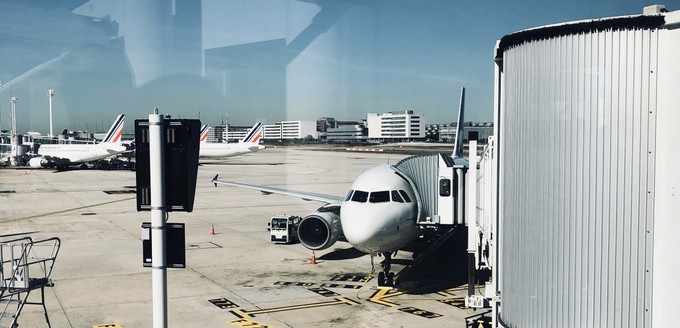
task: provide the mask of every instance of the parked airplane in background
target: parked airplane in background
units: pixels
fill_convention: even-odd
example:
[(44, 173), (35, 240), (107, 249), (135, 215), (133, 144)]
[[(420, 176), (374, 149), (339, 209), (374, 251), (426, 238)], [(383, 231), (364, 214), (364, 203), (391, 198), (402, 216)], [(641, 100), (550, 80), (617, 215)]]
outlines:
[[(393, 286), (394, 274), (390, 272), (392, 254), (416, 240), (423, 232), (416, 223), (420, 210), (416, 187), (411, 184), (405, 174), (392, 165), (383, 164), (367, 170), (360, 174), (352, 184), (346, 197), (303, 192), (270, 187), (252, 185), (223, 180), (215, 176), (212, 181), (215, 185), (222, 184), (261, 191), (266, 194), (272, 193), (293, 196), (304, 199), (328, 203), (315, 212), (308, 215), (298, 224), (298, 237), (304, 246), (312, 250), (321, 250), (330, 247), (343, 235), (354, 248), (371, 255), (382, 254), (386, 259), (381, 263), (383, 271), (378, 275), (378, 284), (382, 286)], [(451, 163), (468, 168), (468, 161), (462, 157), (463, 137), (464, 87), (461, 92), (461, 97), (456, 138)]]
[(70, 166), (81, 165), (85, 163), (105, 158), (125, 152), (128, 148), (121, 143), (125, 115), (121, 114), (116, 119), (108, 131), (102, 142), (95, 144), (42, 144), (38, 146), (37, 155), (29, 160), (29, 166), (36, 168), (64, 168)]
[(251, 128), (244, 138), (237, 143), (210, 143), (206, 141), (210, 127), (205, 125), (201, 128), (200, 135), (200, 146), (199, 157), (229, 157), (257, 151), (266, 147), (259, 144), (262, 137), (264, 125), (258, 122)]

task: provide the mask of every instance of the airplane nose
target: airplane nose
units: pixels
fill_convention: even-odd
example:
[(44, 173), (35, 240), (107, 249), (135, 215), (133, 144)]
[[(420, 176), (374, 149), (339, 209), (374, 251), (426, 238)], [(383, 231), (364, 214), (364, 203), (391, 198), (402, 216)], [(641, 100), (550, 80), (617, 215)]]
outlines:
[(385, 216), (382, 216), (377, 213), (373, 213), (360, 204), (350, 204), (347, 206), (343, 206), (341, 210), (342, 219), (341, 220), (344, 235), (348, 242), (354, 247), (363, 252), (371, 252), (376, 251), (374, 246), (381, 243), (382, 236), (388, 232), (387, 222), (385, 222)]

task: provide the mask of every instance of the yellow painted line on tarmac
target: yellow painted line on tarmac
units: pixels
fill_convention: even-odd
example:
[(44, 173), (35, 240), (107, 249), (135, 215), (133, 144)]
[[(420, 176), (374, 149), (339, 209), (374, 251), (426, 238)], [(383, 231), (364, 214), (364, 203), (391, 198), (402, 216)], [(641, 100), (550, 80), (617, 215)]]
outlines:
[(237, 310), (232, 310), (231, 313), (243, 319), (250, 318), (257, 315), (270, 313), (303, 309), (320, 307), (327, 306), (344, 304), (351, 305), (358, 305), (359, 303), (350, 299), (342, 297), (338, 297), (340, 298), (335, 298), (335, 301), (324, 302), (295, 305), (287, 306), (265, 309), (249, 311)]
[(227, 322), (233, 326), (241, 327), (254, 328), (273, 328), (273, 326), (257, 322), (247, 319), (238, 319)]
[(390, 289), (379, 289), (367, 300), (369, 301), (378, 304), (390, 307), (394, 307), (399, 306), (399, 304), (383, 300), (386, 298), (394, 297), (395, 296), (404, 294), (404, 292), (399, 291), (391, 293), (390, 294)]

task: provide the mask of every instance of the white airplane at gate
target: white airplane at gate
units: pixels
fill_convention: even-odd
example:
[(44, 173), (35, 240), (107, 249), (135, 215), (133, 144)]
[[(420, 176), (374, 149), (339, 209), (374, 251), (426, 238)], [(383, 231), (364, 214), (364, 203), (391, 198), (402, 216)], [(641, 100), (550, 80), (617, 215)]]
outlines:
[(265, 146), (259, 144), (262, 138), (263, 128), (264, 128), (263, 124), (258, 122), (251, 128), (244, 138), (237, 143), (210, 143), (206, 141), (210, 127), (204, 124), (200, 132), (200, 140), (199, 157), (210, 157), (214, 158), (229, 157), (235, 156), (257, 151), (265, 148)]
[[(378, 285), (393, 286), (394, 274), (390, 272), (392, 254), (413, 242), (423, 233), (416, 223), (419, 211), (416, 192), (406, 176), (390, 164), (382, 164), (366, 170), (355, 179), (345, 197), (312, 193), (262, 186), (252, 185), (222, 180), (215, 176), (212, 181), (215, 185), (222, 184), (261, 191), (266, 194), (274, 193), (327, 203), (315, 212), (308, 215), (298, 225), (298, 237), (304, 246), (312, 250), (321, 250), (330, 247), (342, 236), (357, 250), (373, 255), (381, 254), (386, 258), (381, 264), (383, 269), (378, 278)], [(464, 104), (464, 87), (461, 92), (461, 97), (456, 138), (452, 159), (457, 165), (469, 166), (462, 156), (463, 139), (462, 135)]]
[(127, 148), (121, 141), (123, 130), (125, 114), (121, 114), (116, 119), (108, 131), (102, 142), (95, 144), (42, 144), (38, 146), (37, 155), (29, 160), (29, 166), (36, 168), (64, 168), (70, 166), (81, 165), (85, 163), (102, 159), (125, 152)]

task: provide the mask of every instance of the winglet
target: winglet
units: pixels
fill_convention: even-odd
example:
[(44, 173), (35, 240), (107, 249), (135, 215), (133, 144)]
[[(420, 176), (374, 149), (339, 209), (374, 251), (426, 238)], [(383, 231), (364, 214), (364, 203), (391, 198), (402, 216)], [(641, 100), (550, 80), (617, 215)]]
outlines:
[(214, 186), (217, 187), (217, 183), (215, 182), (218, 178), (218, 175), (220, 174), (216, 174), (215, 177), (210, 181), (213, 182)]
[(124, 121), (125, 115), (121, 113), (116, 119), (110, 128), (105, 136), (102, 141), (104, 143), (117, 143), (121, 141), (121, 137), (123, 132)]
[(454, 158), (462, 158), (463, 140), (464, 111), (465, 97), (465, 89), (463, 86), (461, 89), (461, 95), (459, 109), (457, 125), (456, 134), (453, 153), (452, 156)]

